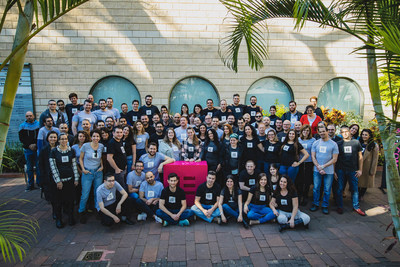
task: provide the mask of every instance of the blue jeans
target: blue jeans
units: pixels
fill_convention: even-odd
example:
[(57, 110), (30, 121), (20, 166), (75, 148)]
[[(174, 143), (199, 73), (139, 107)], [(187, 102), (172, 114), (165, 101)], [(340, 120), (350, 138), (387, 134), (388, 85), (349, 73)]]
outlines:
[[(166, 221), (170, 224), (174, 225), (178, 224), (180, 220), (183, 220), (188, 219), (194, 215), (194, 212), (190, 209), (186, 209), (180, 216), (179, 220), (177, 221), (173, 220), (170, 216), (160, 209), (159, 208), (156, 212), (156, 215), (165, 221)], [(169, 210), (171, 213), (176, 214), (181, 210), (178, 209), (175, 209)]]
[[(273, 163), (267, 162), (264, 161), (264, 173), (266, 173), (268, 178), (269, 177), (271, 176), (269, 169), (270, 169), (270, 165)], [(280, 164), (278, 163), (274, 163), (278, 166), (278, 170), (279, 170)]]
[(336, 194), (336, 199), (338, 207), (343, 208), (343, 196), (342, 194), (344, 189), (345, 183), (348, 179), (349, 182), (352, 194), (352, 201), (354, 210), (359, 208), (358, 189), (358, 179), (355, 175), (356, 173), (355, 171), (351, 171), (337, 170), (338, 182), (338, 186)]
[(322, 204), (322, 207), (328, 207), (329, 205), (330, 194), (333, 180), (333, 174), (328, 174), (322, 175), (318, 172), (314, 171), (313, 178), (314, 183), (313, 194), (313, 204), (317, 206), (319, 206), (320, 193), (320, 189), (323, 179), (324, 187), (323, 192), (324, 192)]
[[(215, 209), (210, 218), (205, 215), (204, 214), (196, 205), (193, 205), (191, 208), (191, 209), (197, 217), (198, 217), (210, 223), (211, 223), (214, 218), (220, 216), (220, 212), (218, 208)], [(213, 205), (209, 205), (201, 204), (204, 209), (210, 209), (214, 206)]]
[(128, 194), (129, 196), (130, 197), (134, 199), (135, 200), (139, 198), (139, 197), (138, 193), (133, 192)]
[(250, 203), (248, 207), (249, 209), (249, 211), (247, 215), (248, 219), (253, 220), (259, 220), (260, 223), (264, 223), (273, 219), (277, 217), (275, 215), (272, 210), (272, 209), (264, 205), (257, 205)]
[(131, 170), (133, 163), (133, 156), (131, 155), (129, 156), (127, 156), (127, 173), (131, 172)]
[(222, 207), (225, 214), (226, 215), (228, 215), (225, 217), (229, 217), (231, 216), (236, 218), (237, 219), (239, 215), (239, 209), (237, 208), (235, 209), (231, 207), (231, 206), (226, 203), (227, 204), (223, 204)]
[(279, 172), (282, 175), (288, 175), (290, 179), (291, 179), (294, 183), (297, 176), (299, 170), (299, 166), (295, 167), (289, 166), (280, 165)]
[(97, 210), (99, 208), (96, 195), (97, 193), (97, 188), (102, 184), (103, 180), (103, 172), (101, 171), (97, 171), (97, 169), (87, 169), (90, 173), (86, 174), (82, 173), (81, 183), (82, 187), (82, 193), (78, 212), (81, 213), (85, 211), (86, 209), (86, 204), (89, 197), (90, 191), (93, 184), (94, 187), (94, 192), (95, 206)]
[(38, 172), (39, 173), (37, 152), (29, 149), (24, 149), (24, 155), (25, 157), (27, 170), (26, 171), (28, 178), (28, 184), (30, 187), (34, 186), (34, 166), (36, 166), (36, 182), (40, 187), (40, 180)]

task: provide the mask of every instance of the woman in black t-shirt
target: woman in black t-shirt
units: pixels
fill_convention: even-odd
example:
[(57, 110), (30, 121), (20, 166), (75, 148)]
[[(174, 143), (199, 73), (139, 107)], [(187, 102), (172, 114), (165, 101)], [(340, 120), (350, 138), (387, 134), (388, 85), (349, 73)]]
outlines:
[(277, 137), (275, 130), (272, 129), (268, 131), (267, 136), (267, 140), (263, 141), (264, 151), (263, 156), (264, 164), (263, 168), (265, 173), (269, 174), (269, 170), (270, 170), (269, 166), (274, 163), (278, 165), (278, 170), (279, 168), (279, 164), (280, 160), (279, 156), (281, 145)]
[(281, 176), (279, 172), (279, 165), (275, 163), (271, 163), (269, 167), (269, 171), (270, 175), (269, 180), (269, 187), (271, 191), (271, 193), (277, 189), (279, 180)]
[(253, 186), (248, 194), (247, 200), (244, 206), (244, 211), (247, 215), (250, 220), (249, 224), (252, 225), (263, 223), (271, 220), (276, 218), (272, 210), (268, 206), (270, 193), (268, 189), (268, 183), (267, 176), (264, 172), (259, 175), (258, 183), (254, 186)]
[[(298, 137), (296, 132), (294, 129), (290, 129), (286, 136), (284, 141), (281, 147), (280, 154), (280, 167), (279, 172), (283, 175), (287, 175), (294, 182), (297, 176), (299, 169), (299, 165), (303, 163), (309, 156), (309, 154), (298, 141)], [(303, 157), (300, 159), (299, 157), (302, 152)]]
[(135, 169), (133, 163), (136, 162), (136, 143), (133, 137), (133, 130), (131, 126), (127, 125), (123, 128), (123, 136), (122, 140), (124, 148), (126, 153), (127, 159), (127, 174)]
[[(248, 160), (252, 160), (257, 164), (262, 151), (263, 152), (264, 152), (264, 148), (259, 139), (257, 135), (256, 131), (254, 127), (250, 125), (246, 125), (244, 129), (245, 133), (240, 139), (242, 150), (243, 150), (240, 162), (242, 166), (239, 166), (241, 170), (245, 168), (245, 164)], [(259, 169), (260, 169), (261, 166), (255, 166)]]
[(227, 218), (232, 216), (236, 218), (238, 223), (243, 222), (244, 228), (248, 228), (247, 222), (243, 219), (242, 212), (243, 205), (242, 200), (242, 192), (235, 183), (232, 175), (228, 175), (225, 181), (225, 185), (221, 191), (218, 205), (219, 207), (222, 222), (227, 224)]
[(307, 228), (310, 221), (310, 217), (306, 214), (302, 212), (298, 209), (298, 198), (296, 190), (294, 185), (291, 179), (290, 180), (287, 176), (283, 176), (279, 179), (279, 183), (277, 188), (274, 192), (270, 203), (270, 207), (277, 218), (278, 222), (280, 225), (279, 232), (283, 231), (284, 229), (293, 228), (297, 225), (303, 224)]

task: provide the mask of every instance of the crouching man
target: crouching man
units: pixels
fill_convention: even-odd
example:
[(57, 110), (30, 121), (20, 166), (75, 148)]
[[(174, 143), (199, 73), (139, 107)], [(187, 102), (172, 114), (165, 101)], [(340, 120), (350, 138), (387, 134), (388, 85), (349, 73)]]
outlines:
[[(126, 217), (132, 209), (129, 200), (127, 201), (128, 194), (116, 180), (115, 182), (115, 177), (111, 174), (105, 175), (104, 183), (97, 188), (97, 201), (99, 206), (98, 210), (101, 218), (101, 223), (106, 226), (111, 226), (115, 223), (119, 223), (121, 221), (129, 225), (135, 224)], [(117, 189), (120, 194), (117, 197)]]
[(189, 226), (190, 224), (188, 219), (194, 215), (193, 211), (187, 208), (186, 198), (184, 190), (177, 186), (179, 182), (179, 176), (175, 173), (170, 173), (168, 176), (168, 182), (169, 186), (163, 189), (161, 195), (159, 202), (159, 208), (156, 212), (156, 215), (162, 219), (163, 219), (163, 226), (174, 225), (178, 224), (181, 226)]

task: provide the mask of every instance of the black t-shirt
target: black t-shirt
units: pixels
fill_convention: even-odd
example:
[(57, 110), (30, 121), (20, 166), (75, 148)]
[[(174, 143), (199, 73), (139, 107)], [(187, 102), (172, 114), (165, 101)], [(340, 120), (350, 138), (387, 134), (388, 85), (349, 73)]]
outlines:
[(255, 137), (251, 140), (249, 140), (244, 136), (240, 139), (243, 152), (242, 156), (243, 162), (245, 162), (250, 159), (254, 160), (256, 162), (259, 157), (261, 152), (259, 148), (258, 149), (258, 145), (260, 142), (258, 138), (259, 137)]
[(243, 130), (238, 129), (240, 128), (238, 126), (233, 132), (237, 134), (238, 134), (239, 138), (240, 141), (241, 139), (245, 134), (244, 128)]
[(118, 142), (113, 138), (108, 142), (107, 147), (107, 154), (113, 154), (113, 158), (118, 168), (122, 170), (125, 170), (127, 163), (126, 152), (122, 141)]
[(221, 188), (219, 184), (215, 182), (213, 186), (214, 187), (209, 188), (206, 186), (207, 182), (204, 182), (197, 188), (196, 193), (196, 197), (200, 197), (200, 203), (202, 204), (209, 205), (213, 205), (216, 203), (217, 199), (217, 198), (220, 194)]
[(252, 186), (250, 190), (250, 192), (253, 196), (252, 197), (251, 203), (255, 205), (263, 205), (267, 206), (269, 203), (269, 193), (267, 189), (266, 188), (265, 192), (257, 191), (257, 186)]
[(274, 129), (276, 128), (275, 123), (277, 119), (279, 119), (281, 118), (275, 115), (271, 115), (269, 116), (270, 120), (270, 126)]
[(339, 169), (347, 171), (357, 171), (359, 168), (359, 159), (358, 155), (360, 151), (363, 151), (362, 147), (359, 141), (354, 139), (353, 139), (349, 141), (340, 140), (342, 141), (337, 142), (338, 147), (339, 151), (337, 169)]
[(169, 210), (180, 210), (182, 206), (181, 200), (186, 200), (186, 198), (184, 190), (179, 187), (176, 187), (176, 191), (172, 193), (170, 189), (171, 188), (167, 187), (162, 190), (160, 199), (166, 200), (165, 201), (165, 207)]
[(149, 135), (150, 136), (156, 132), (154, 127), (150, 125), (149, 124), (147, 128), (145, 128), (145, 130)]
[(49, 158), (55, 159), (58, 171), (61, 179), (66, 178), (72, 177), (74, 180), (74, 174), (72, 166), (72, 161), (76, 161), (74, 149), (70, 148), (69, 150), (62, 152), (59, 151), (57, 147), (51, 150)]
[(132, 145), (136, 145), (136, 141), (132, 138), (129, 138), (125, 140), (122, 140), (122, 143), (125, 149), (126, 156), (131, 156), (132, 154)]
[(282, 143), (280, 142), (279, 141), (274, 144), (272, 144), (269, 140), (265, 140), (263, 144), (264, 148), (264, 160), (265, 162), (274, 163), (278, 163), (280, 162), (280, 158), (279, 156), (280, 150)]
[(152, 134), (150, 137), (149, 142), (153, 142), (156, 143), (158, 149), (159, 145), (159, 142), (160, 144), (161, 140), (163, 140), (165, 136), (165, 135), (164, 131), (161, 135), (159, 135), (156, 133)]
[(298, 197), (297, 193), (293, 192), (295, 193), (289, 194), (289, 193), (285, 196), (280, 195), (280, 194), (276, 196), (275, 195), (273, 196), (276, 200), (277, 205), (278, 205), (277, 209), (287, 212), (292, 212), (293, 210), (293, 201), (292, 203), (293, 198), (297, 198)]
[(127, 123), (132, 126), (135, 122), (139, 120), (140, 122), (140, 113), (141, 112), (132, 110), (127, 113)]
[(294, 162), (299, 160), (299, 156), (300, 152), (303, 148), (303, 147), (299, 142), (298, 144), (298, 148), (297, 155), (295, 149), (294, 144), (290, 144), (286, 143), (288, 144), (282, 145), (281, 155), (280, 156), (280, 161), (281, 165), (286, 166), (291, 166), (293, 163)]
[(255, 169), (253, 174), (251, 175), (248, 173), (246, 169), (240, 172), (239, 178), (239, 182), (244, 182), (244, 185), (247, 187), (251, 188), (251, 187), (256, 185), (258, 181), (258, 177), (260, 173), (260, 171), (256, 169)]
[(251, 123), (255, 122), (256, 121), (255, 118), (257, 112), (261, 112), (261, 110), (259, 106), (251, 107), (253, 106), (247, 106), (245, 109), (244, 113), (249, 113), (251, 117)]
[[(75, 106), (71, 103), (70, 103), (65, 106), (65, 110), (67, 114), (68, 119), (70, 128), (71, 128), (72, 122), (72, 118), (76, 112), (80, 111), (80, 110), (82, 106), (81, 104), (75, 105)], [(72, 145), (71, 143), (70, 145)]]
[(214, 108), (210, 110), (211, 109), (206, 108), (202, 110), (202, 114), (204, 117), (208, 115), (212, 118), (213, 117), (214, 117), (218, 110), (219, 109)]
[[(139, 108), (139, 114), (142, 115), (147, 115), (149, 119), (150, 122), (152, 122), (153, 115), (156, 114), (160, 114), (159, 110), (157, 106), (152, 105), (149, 107), (148, 107), (145, 105), (143, 105), (143, 106)], [(139, 120), (141, 119), (139, 118), (138, 118)]]
[(277, 138), (279, 142), (283, 143), (287, 135), (288, 134), (283, 131), (282, 131), (277, 134)]
[(215, 112), (215, 116), (219, 118), (220, 121), (226, 121), (228, 117), (228, 115), (232, 114), (232, 112), (228, 109), (224, 112), (221, 110), (217, 110), (219, 111)]
[[(239, 162), (241, 155), (242, 152), (240, 147), (238, 145), (235, 149), (230, 145), (226, 147), (224, 153), (223, 152), (224, 160), (224, 169), (232, 174), (238, 175), (239, 163)], [(233, 170), (236, 173), (232, 173)]]
[(227, 187), (224, 187), (221, 191), (220, 195), (224, 197), (223, 202), (225, 204), (231, 204), (233, 203), (238, 204), (238, 199), (239, 195), (242, 195), (242, 191), (238, 188), (234, 189), (234, 191), (232, 195)]
[(236, 120), (242, 117), (243, 117), (244, 111), (246, 107), (246, 105), (239, 104), (238, 106), (232, 105), (228, 106), (228, 109), (231, 110), (231, 111), (235, 117)]

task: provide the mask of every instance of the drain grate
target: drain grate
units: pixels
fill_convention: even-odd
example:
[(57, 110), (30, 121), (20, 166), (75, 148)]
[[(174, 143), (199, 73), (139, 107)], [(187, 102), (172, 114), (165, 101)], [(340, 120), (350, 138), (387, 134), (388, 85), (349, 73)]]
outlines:
[(86, 252), (86, 253), (83, 258), (82, 261), (95, 261), (100, 260), (103, 254), (103, 251), (89, 251), (91, 252)]

